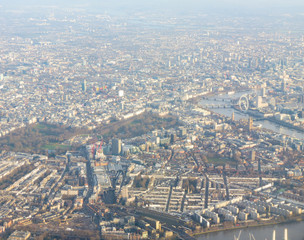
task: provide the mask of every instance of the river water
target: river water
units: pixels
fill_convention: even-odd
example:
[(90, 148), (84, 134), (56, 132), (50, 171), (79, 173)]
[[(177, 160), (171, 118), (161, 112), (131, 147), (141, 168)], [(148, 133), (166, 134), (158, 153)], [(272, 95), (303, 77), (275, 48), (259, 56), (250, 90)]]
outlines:
[(288, 230), (288, 240), (304, 240), (304, 222), (296, 222), (292, 223), (286, 223), (274, 225), (259, 227), (241, 229), (230, 230), (213, 233), (202, 235), (196, 238), (199, 240), (234, 240), (234, 236), (238, 237), (241, 230), (240, 240), (250, 240), (249, 234), (253, 234), (256, 240), (272, 240), (273, 230), (276, 230), (276, 240), (284, 240), (284, 229), (287, 228)]
[[(287, 135), (296, 138), (303, 140), (304, 140), (304, 133), (296, 130), (285, 127), (273, 122), (266, 120), (259, 120), (258, 121), (254, 121), (254, 124), (261, 124), (263, 128), (271, 130), (278, 133)], [(204, 107), (209, 108), (207, 107), (211, 104), (219, 105), (224, 103), (223, 100), (232, 99), (236, 99), (245, 94), (249, 92), (240, 92), (233, 94), (229, 95), (227, 94), (209, 97), (210, 98), (202, 99), (200, 102), (201, 106)], [(234, 112), (235, 116), (235, 120), (246, 119), (250, 117), (247, 113), (240, 112), (230, 107), (226, 107), (228, 108), (210, 108), (211, 111), (230, 117), (231, 117), (233, 112)], [(258, 120), (253, 116), (253, 120)]]

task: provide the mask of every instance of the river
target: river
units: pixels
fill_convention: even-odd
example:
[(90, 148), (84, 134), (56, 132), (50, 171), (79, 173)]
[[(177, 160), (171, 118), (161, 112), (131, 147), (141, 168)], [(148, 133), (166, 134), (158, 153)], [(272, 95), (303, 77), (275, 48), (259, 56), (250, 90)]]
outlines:
[[(266, 240), (264, 239), (272, 240), (273, 230), (276, 230), (276, 240), (284, 240), (284, 229), (287, 228), (288, 230), (288, 240), (304, 240), (304, 222), (294, 222), (292, 223), (284, 223), (282, 224), (265, 226), (241, 229), (240, 240), (250, 240), (249, 234), (253, 234), (256, 240)], [(230, 230), (212, 233), (202, 235), (196, 238), (199, 240), (234, 240), (234, 236), (238, 237), (239, 233), (240, 233), (240, 229), (236, 229), (234, 230)]]
[[(282, 126), (276, 123), (266, 120), (257, 120), (259, 121), (254, 121), (255, 124), (261, 124), (263, 128), (271, 130), (278, 133), (287, 135), (296, 138), (303, 140), (304, 140), (304, 136), (303, 132), (297, 131), (297, 130)], [(247, 93), (249, 92), (241, 92), (233, 94), (230, 95), (226, 94), (209, 97), (200, 101), (201, 106), (204, 107), (209, 108), (207, 107), (211, 104), (223, 104), (223, 100), (230, 99), (234, 99), (238, 98), (242, 95)], [(248, 114), (237, 111), (230, 107), (225, 107), (227, 108), (217, 108), (209, 109), (212, 111), (226, 116), (231, 117), (233, 112), (234, 112), (235, 116), (235, 120), (246, 119), (250, 117)], [(256, 118), (252, 116), (253, 120), (256, 120)]]
[[(304, 240), (304, 222), (296, 222), (292, 223), (285, 223), (276, 225), (242, 229), (240, 240), (249, 240), (249, 233), (253, 234), (256, 240), (264, 240), (266, 239), (271, 240), (274, 228), (276, 231), (276, 239), (279, 240), (284, 239), (284, 229), (287, 228), (288, 230), (288, 240)], [(304, 134), (297, 130), (288, 128), (267, 120), (260, 120), (254, 122), (257, 124), (261, 124), (263, 128), (268, 129), (281, 134), (289, 135), (289, 136), (304, 140)], [(238, 229), (234, 230), (224, 231), (202, 235), (197, 238), (200, 240), (206, 239), (211, 240), (234, 240), (234, 236), (238, 237), (240, 230)], [(200, 103), (202, 107), (206, 107), (210, 104), (222, 104), (223, 100), (230, 99), (234, 99), (238, 98), (244, 94), (249, 92), (239, 92), (241, 93), (218, 95), (220, 96), (214, 96), (201, 100)], [(237, 111), (230, 107), (226, 108), (214, 108), (209, 110), (227, 116), (231, 117), (234, 111), (235, 116), (235, 120), (246, 119), (250, 117), (248, 114)], [(251, 117), (255, 120), (257, 118)]]

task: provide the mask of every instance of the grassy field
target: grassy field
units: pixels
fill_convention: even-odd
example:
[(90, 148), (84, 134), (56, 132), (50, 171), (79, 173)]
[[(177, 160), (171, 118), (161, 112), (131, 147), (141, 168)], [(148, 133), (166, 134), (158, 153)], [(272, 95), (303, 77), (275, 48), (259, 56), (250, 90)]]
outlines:
[(42, 145), (42, 149), (51, 150), (59, 150), (57, 149), (64, 150), (68, 150), (72, 147), (68, 145), (56, 144), (48, 144), (43, 146)]
[(65, 126), (53, 125), (45, 123), (37, 123), (28, 126), (24, 128), (16, 130), (8, 135), (4, 137), (0, 138), (0, 150), (3, 149), (13, 151), (18, 151), (22, 152), (35, 153), (46, 154), (48, 149), (53, 150), (58, 150), (59, 153), (64, 152), (69, 149), (69, 146), (60, 144), (74, 136), (79, 134), (83, 134), (88, 133), (83, 129), (77, 129)]
[(208, 162), (213, 164), (217, 166), (222, 165), (228, 164), (231, 165), (235, 165), (238, 163), (233, 159), (223, 158), (215, 157), (211, 157), (213, 158), (208, 158)]
[(122, 139), (138, 136), (155, 129), (165, 128), (169, 128), (180, 125), (175, 117), (170, 115), (163, 117), (159, 117), (158, 115), (149, 113), (144, 113), (129, 119), (120, 121), (115, 121), (105, 125), (98, 127), (92, 131), (85, 129), (74, 128), (58, 125), (53, 125), (45, 123), (36, 123), (15, 131), (4, 137), (0, 138), (0, 150), (4, 149), (9, 151), (33, 153), (47, 154), (48, 150), (56, 150), (57, 154), (65, 153), (68, 150), (75, 150), (78, 146), (74, 146), (72, 147), (63, 143), (67, 140), (77, 135), (85, 135), (83, 136), (91, 135), (96, 136), (96, 140), (102, 138), (107, 141), (114, 137), (118, 137)]
[(148, 132), (156, 129), (165, 128), (165, 129), (177, 126), (181, 125), (180, 124), (177, 119), (177, 118), (171, 115), (168, 115), (164, 117), (159, 117), (158, 115), (149, 113), (144, 113), (140, 115), (126, 120), (114, 122), (108, 125), (101, 127), (95, 129), (94, 131), (97, 135), (101, 135), (106, 141), (114, 137), (117, 137), (123, 139), (130, 138), (142, 135)]

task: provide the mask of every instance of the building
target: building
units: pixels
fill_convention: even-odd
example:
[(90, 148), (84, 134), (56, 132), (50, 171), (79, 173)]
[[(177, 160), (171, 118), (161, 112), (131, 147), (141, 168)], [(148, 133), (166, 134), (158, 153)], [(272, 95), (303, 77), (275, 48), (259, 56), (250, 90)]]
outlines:
[(25, 240), (30, 238), (31, 234), (30, 232), (26, 231), (19, 231), (17, 230), (15, 231), (10, 235), (8, 239), (11, 240)]
[(248, 121), (248, 129), (250, 132), (253, 128), (253, 119), (250, 117)]
[(84, 80), (82, 84), (82, 91), (84, 92), (88, 91), (87, 90), (86, 80)]
[(119, 98), (120, 97), (124, 97), (124, 90), (119, 90), (118, 93)]
[(115, 155), (120, 155), (121, 153), (122, 144), (121, 139), (114, 138), (116, 139), (112, 139), (112, 154)]

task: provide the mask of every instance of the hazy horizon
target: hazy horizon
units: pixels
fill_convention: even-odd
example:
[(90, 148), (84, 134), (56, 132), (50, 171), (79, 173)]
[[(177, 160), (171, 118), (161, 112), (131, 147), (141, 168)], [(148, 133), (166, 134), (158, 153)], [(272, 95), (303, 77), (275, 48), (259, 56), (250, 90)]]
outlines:
[(108, 11), (109, 12), (119, 12), (142, 11), (157, 12), (162, 11), (162, 12), (187, 13), (191, 12), (214, 13), (220, 13), (230, 15), (248, 15), (246, 14), (253, 15), (258, 14), (267, 15), (289, 13), (304, 13), (304, 2), (300, 0), (292, 0), (287, 2), (282, 0), (277, 1), (273, 0), (269, 0), (266, 2), (262, 0), (251, 1), (231, 0), (216, 0), (212, 1), (204, 0), (157, 0), (151, 1), (129, 0), (111, 0), (113, 1), (105, 0), (101, 1), (95, 0), (65, 0), (61, 1), (57, 0), (30, 0), (26, 1), (18, 0), (5, 0), (0, 3), (1, 8), (5, 10), (30, 9), (34, 7), (47, 7), (49, 6), (61, 8), (82, 8), (89, 11), (100, 12)]

